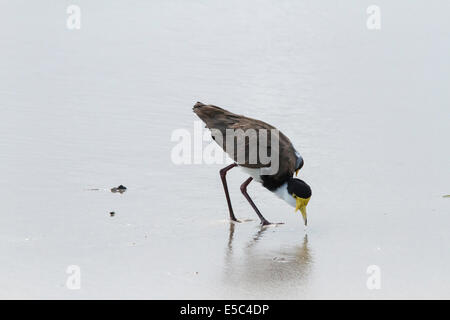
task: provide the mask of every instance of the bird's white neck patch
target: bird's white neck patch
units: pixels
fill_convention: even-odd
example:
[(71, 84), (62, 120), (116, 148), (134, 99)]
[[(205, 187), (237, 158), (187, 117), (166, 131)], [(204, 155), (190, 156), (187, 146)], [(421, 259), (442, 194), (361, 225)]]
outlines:
[(293, 207), (296, 207), (296, 201), (294, 197), (290, 194), (289, 193), (287, 187), (287, 182), (286, 182), (278, 188), (273, 191), (277, 196), (285, 201), (290, 205)]

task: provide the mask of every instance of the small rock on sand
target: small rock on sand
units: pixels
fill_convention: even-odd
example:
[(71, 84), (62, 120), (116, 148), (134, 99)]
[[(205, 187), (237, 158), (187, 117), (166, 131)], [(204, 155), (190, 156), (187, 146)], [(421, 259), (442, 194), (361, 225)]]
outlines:
[(115, 193), (119, 192), (117, 193), (122, 193), (126, 191), (128, 189), (125, 186), (121, 185), (117, 186), (119, 187), (115, 187), (111, 188), (111, 192)]

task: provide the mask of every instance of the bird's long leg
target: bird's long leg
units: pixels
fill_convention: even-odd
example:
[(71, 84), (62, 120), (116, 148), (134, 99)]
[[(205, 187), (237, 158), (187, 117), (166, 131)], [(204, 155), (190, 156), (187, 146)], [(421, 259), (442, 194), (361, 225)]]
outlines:
[(230, 220), (234, 221), (238, 221), (235, 216), (233, 212), (233, 211), (229, 194), (227, 185), (226, 176), (227, 171), (237, 166), (236, 162), (220, 170), (220, 174), (225, 193), (229, 211), (230, 216)]
[(243, 183), (242, 184), (240, 188), (242, 193), (248, 201), (255, 211), (260, 219), (262, 225), (268, 225), (271, 223), (265, 219), (256, 206), (250, 197), (247, 192), (247, 188), (248, 184), (254, 179), (251, 177), (250, 177)]

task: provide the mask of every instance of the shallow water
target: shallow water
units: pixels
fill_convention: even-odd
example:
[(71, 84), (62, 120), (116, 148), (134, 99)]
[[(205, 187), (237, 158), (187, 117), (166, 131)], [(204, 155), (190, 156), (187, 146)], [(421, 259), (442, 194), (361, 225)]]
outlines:
[[(205, 1), (136, 1), (119, 3), (80, 1), (82, 24), (80, 31), (66, 29), (66, 10), (68, 3), (9, 1), (0, 9), (0, 142), (2, 179), (0, 185), (0, 298), (9, 298), (361, 298), (450, 298), (450, 199), (450, 181), (448, 137), (449, 133), (450, 27), (448, 2), (377, 1), (382, 13), (381, 31), (366, 29), (366, 6), (358, 1), (335, 2), (271, 1), (228, 1), (224, 3)], [(250, 184), (249, 193), (268, 220), (286, 224), (261, 230), (254, 212), (239, 192), (239, 185), (247, 177), (238, 170), (229, 171), (229, 188), (237, 217), (253, 220), (235, 225), (227, 221), (227, 208), (218, 172), (220, 165), (176, 165), (171, 161), (172, 131), (182, 128), (193, 130), (196, 119), (191, 109), (196, 101), (211, 103), (272, 123), (289, 136), (306, 161), (300, 176), (311, 185), (314, 193), (309, 205), (308, 230), (304, 229), (301, 216), (258, 184)], [(82, 288), (73, 291), (66, 287), (68, 265), (80, 266)], [(379, 266), (381, 289), (369, 290), (367, 268), (372, 265)], [(109, 189), (122, 184), (129, 188), (124, 194), (111, 193)]]

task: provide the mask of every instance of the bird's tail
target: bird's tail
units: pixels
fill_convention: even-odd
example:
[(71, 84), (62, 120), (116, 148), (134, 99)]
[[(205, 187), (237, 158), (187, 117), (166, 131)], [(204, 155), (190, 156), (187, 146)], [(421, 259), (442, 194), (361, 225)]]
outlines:
[(212, 105), (206, 105), (200, 102), (197, 102), (193, 107), (193, 111), (196, 113), (200, 112), (201, 109), (201, 112), (213, 113), (222, 112), (228, 112), (228, 111), (222, 108)]
[(193, 109), (203, 107), (201, 106), (205, 106), (206, 105), (200, 102), (196, 102), (196, 103), (193, 107)]
[(202, 120), (206, 123), (208, 127), (211, 127), (212, 123), (215, 120), (227, 114), (232, 114), (226, 110), (216, 106), (212, 105), (206, 105), (200, 102), (197, 102), (194, 106), (193, 108), (193, 112)]

